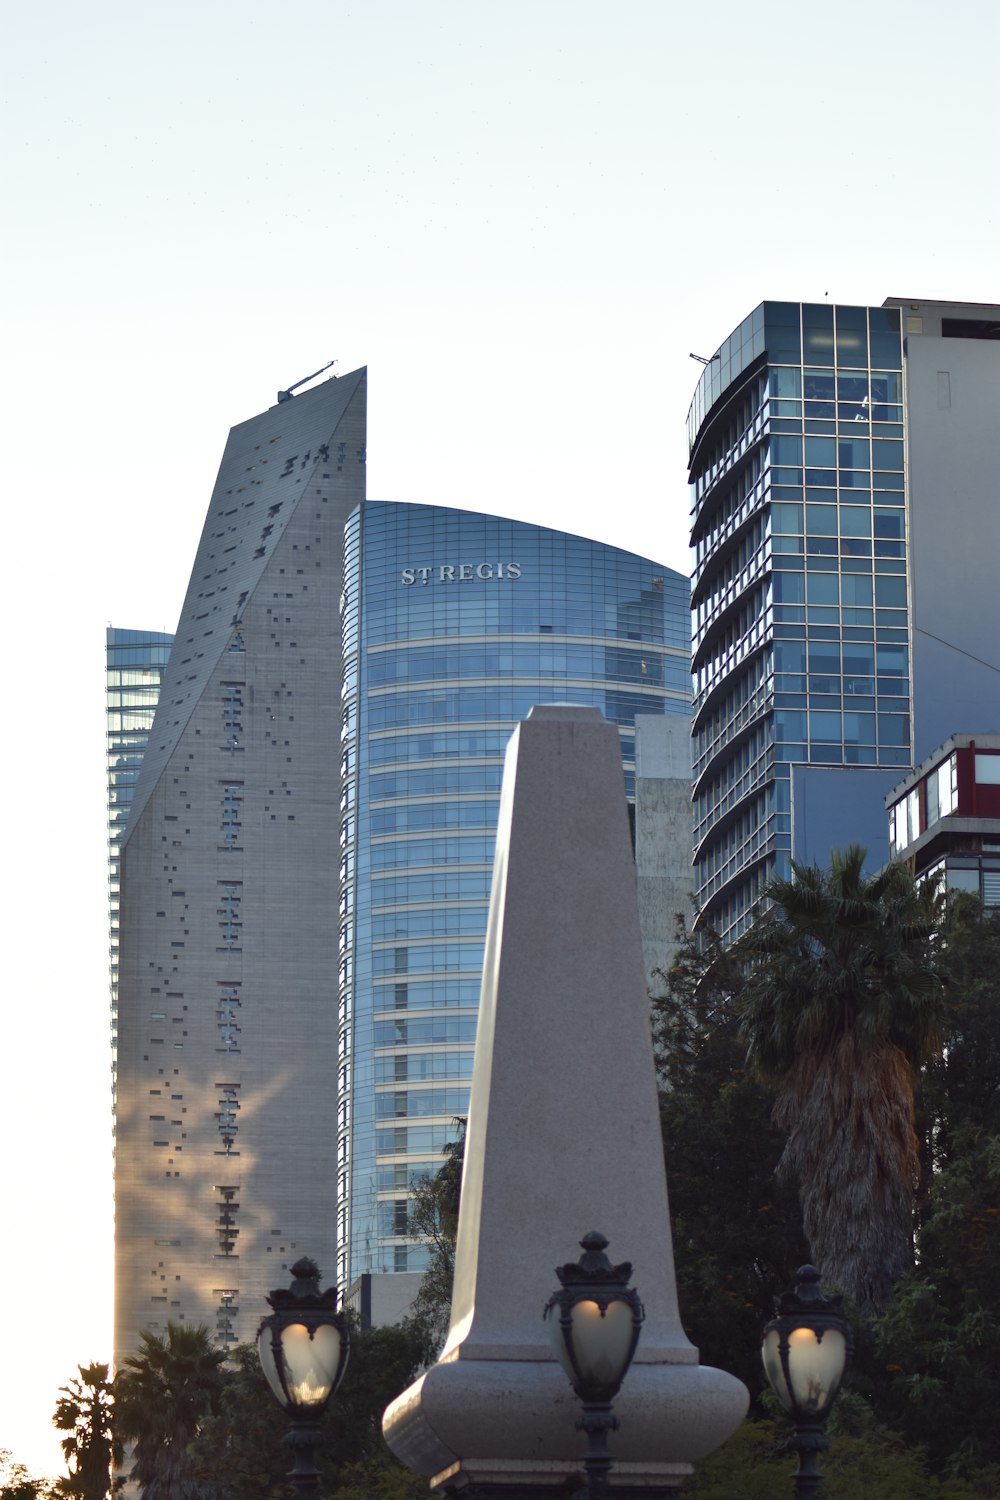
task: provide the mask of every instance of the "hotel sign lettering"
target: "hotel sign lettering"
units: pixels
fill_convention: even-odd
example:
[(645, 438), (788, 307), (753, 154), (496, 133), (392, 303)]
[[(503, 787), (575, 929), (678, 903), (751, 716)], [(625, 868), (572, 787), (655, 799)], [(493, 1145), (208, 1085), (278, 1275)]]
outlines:
[(425, 586), (432, 581), (436, 583), (452, 583), (474, 581), (484, 581), (521, 578), (521, 563), (515, 562), (500, 563), (482, 562), (477, 564), (466, 563), (451, 565), (404, 567), (401, 572), (400, 580), (402, 585), (409, 586), (419, 583)]

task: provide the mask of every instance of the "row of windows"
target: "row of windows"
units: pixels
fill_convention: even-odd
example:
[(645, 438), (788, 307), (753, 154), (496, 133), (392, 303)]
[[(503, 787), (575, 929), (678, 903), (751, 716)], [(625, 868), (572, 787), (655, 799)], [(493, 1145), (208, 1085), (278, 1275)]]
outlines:
[(390, 877), (373, 882), (369, 891), (374, 909), (384, 905), (400, 905), (412, 902), (489, 899), (492, 875), (491, 869), (469, 871), (462, 869), (444, 871), (427, 874)]
[(460, 837), (390, 841), (373, 845), (370, 851), (370, 868), (373, 873), (416, 867), (487, 863), (492, 867), (495, 851), (495, 832), (485, 836), (476, 834)]
[(453, 971), (481, 972), (484, 945), (481, 941), (477, 943), (429, 943), (412, 947), (394, 947), (375, 951), (372, 956), (372, 974), (376, 977), (410, 973), (431, 973)]
[[(469, 687), (420, 690), (370, 700), (368, 707), (370, 730), (377, 730), (421, 723), (433, 724), (464, 721), (503, 720), (512, 725), (524, 718), (539, 701), (538, 688), (527, 687), (490, 689)], [(609, 687), (605, 689), (573, 685), (570, 702), (585, 706), (596, 706), (614, 723), (633, 724), (636, 713), (660, 713), (666, 705), (656, 692), (645, 696)], [(685, 711), (688, 705), (678, 702), (678, 711)]]
[(462, 1051), (442, 1051), (380, 1055), (374, 1059), (374, 1080), (376, 1084), (406, 1081), (421, 1081), (459, 1079), (467, 1080), (471, 1078), (474, 1055), (472, 1048)]
[(373, 808), (370, 813), (370, 829), (374, 836), (403, 833), (466, 828), (495, 828), (498, 811), (498, 801), (494, 799), (489, 801), (449, 801), (392, 805)]
[(376, 1014), (404, 1010), (428, 1010), (443, 1008), (478, 1007), (480, 995), (480, 980), (478, 974), (468, 979), (436, 979), (432, 981), (407, 980), (387, 983), (376, 983), (373, 992), (373, 1003)]
[(807, 366), (807, 370), (830, 376), (836, 370), (846, 379), (873, 366), (872, 380), (882, 380), (882, 372), (898, 372), (903, 367), (899, 309), (839, 307), (828, 304), (765, 303), (761, 304), (724, 343), (708, 363), (699, 380), (688, 413), (689, 444), (692, 451), (706, 415), (740, 373), (766, 352), (771, 365)]
[[(661, 682), (664, 676), (664, 661), (662, 653), (645, 648), (629, 649), (618, 645), (606, 647), (564, 645), (552, 646), (540, 642), (534, 646), (469, 644), (411, 648), (368, 654), (367, 676), (370, 687), (428, 679), (515, 675), (576, 677)], [(684, 663), (677, 663), (679, 672)]]
[(469, 907), (436, 907), (431, 909), (399, 911), (373, 916), (371, 924), (372, 941), (384, 941), (431, 936), (444, 936), (485, 935), (488, 908), (484, 905)]
[(410, 735), (395, 735), (370, 739), (368, 746), (368, 760), (371, 767), (397, 762), (481, 757), (504, 754), (510, 738), (510, 729), (506, 726), (500, 729), (460, 730)]
[(477, 1019), (475, 1015), (463, 1016), (437, 1016), (424, 1019), (400, 1018), (384, 1021), (376, 1021), (373, 1030), (373, 1042), (375, 1047), (389, 1047), (401, 1045), (450, 1045), (475, 1042)]
[(441, 1088), (396, 1090), (375, 1094), (375, 1114), (377, 1120), (438, 1115), (448, 1115), (451, 1119), (466, 1113), (468, 1101), (468, 1087), (447, 1087)]

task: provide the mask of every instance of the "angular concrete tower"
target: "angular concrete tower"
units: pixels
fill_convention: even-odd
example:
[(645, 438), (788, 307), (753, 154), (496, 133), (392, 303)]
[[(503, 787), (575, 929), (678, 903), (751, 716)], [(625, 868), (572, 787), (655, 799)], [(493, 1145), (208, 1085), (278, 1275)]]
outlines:
[(361, 370), (320, 385), (231, 430), (166, 672), (122, 848), (116, 1190), (116, 1359), (133, 1350), (139, 1329), (162, 1331), (168, 1320), (207, 1324), (224, 1345), (253, 1336), (266, 1293), (303, 1250), (332, 1271), (335, 1258), (335, 1129), (328, 1110), (337, 1078), (338, 860), (340, 813), (340, 631), (344, 522), (365, 496), (365, 372)]

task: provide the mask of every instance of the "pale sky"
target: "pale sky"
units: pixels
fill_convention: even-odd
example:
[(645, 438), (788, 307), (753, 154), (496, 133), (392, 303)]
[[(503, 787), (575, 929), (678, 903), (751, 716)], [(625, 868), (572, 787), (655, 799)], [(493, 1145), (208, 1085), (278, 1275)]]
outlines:
[[(102, 671), (105, 625), (173, 629), (228, 428), (274, 403), (276, 391), (336, 357), (339, 371), (369, 364), (369, 496), (491, 510), (613, 542), (687, 570), (684, 417), (699, 371), (688, 352), (706, 355), (763, 298), (879, 304), (888, 294), (1000, 303), (995, 62), (1000, 36), (995, 0), (840, 0), (840, 4), (561, 0), (298, 0), (178, 0), (158, 6), (121, 0), (40, 0), (6, 10), (0, 79), (3, 119), (3, 380), (8, 697), (2, 1119), (4, 1358), (0, 1378), (0, 1444), (37, 1472), (62, 1472), (51, 1415), (59, 1385), (110, 1350), (111, 1230)], [(17, 750), (14, 718), (30, 730)]]

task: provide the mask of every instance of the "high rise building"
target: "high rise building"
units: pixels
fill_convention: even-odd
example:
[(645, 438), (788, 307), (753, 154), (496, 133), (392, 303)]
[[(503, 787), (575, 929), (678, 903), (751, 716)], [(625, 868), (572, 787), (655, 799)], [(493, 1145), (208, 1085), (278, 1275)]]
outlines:
[(123, 850), (117, 1183), (117, 1353), (129, 1351), (141, 1327), (162, 1329), (167, 1319), (210, 1322), (223, 1344), (253, 1336), (266, 1293), (301, 1253), (311, 1253), (343, 1286), (386, 1273), (406, 1284), (425, 1262), (406, 1225), (411, 1181), (436, 1167), (467, 1101), (504, 745), (515, 723), (538, 701), (594, 703), (619, 726), (626, 778), (633, 778), (635, 714), (689, 713), (687, 580), (650, 560), (540, 527), (440, 507), (364, 501), (365, 381), (361, 371), (312, 389), (233, 429), (216, 484), (132, 807)]
[(996, 643), (1000, 617), (994, 562), (1000, 551), (1000, 511), (995, 502), (994, 424), (1000, 369), (1000, 308), (891, 298), (881, 308), (763, 302), (706, 362), (689, 412), (693, 548), (694, 790), (695, 893), (703, 916), (729, 938), (742, 931), (767, 880), (788, 872), (790, 859), (828, 863), (830, 849), (855, 840), (868, 845), (874, 865), (887, 858), (883, 798), (902, 773), (956, 730), (1000, 728)]
[(112, 1056), (112, 1096), (114, 1101), (117, 1066), (119, 897), (119, 843), (124, 832), (141, 763), (158, 700), (161, 677), (169, 655), (172, 636), (166, 633), (108, 627), (106, 633), (106, 748), (108, 819), (109, 924), (109, 967)]

